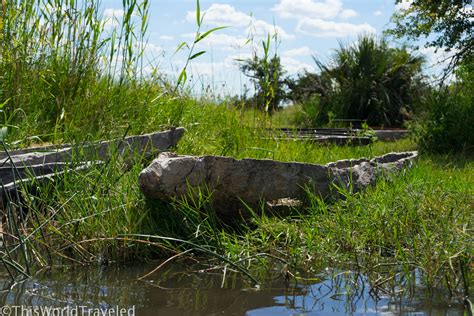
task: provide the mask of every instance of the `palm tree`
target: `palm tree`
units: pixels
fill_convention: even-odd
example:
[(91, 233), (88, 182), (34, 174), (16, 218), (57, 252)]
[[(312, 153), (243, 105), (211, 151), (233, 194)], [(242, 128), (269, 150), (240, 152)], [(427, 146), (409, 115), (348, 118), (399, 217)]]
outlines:
[(339, 49), (335, 52), (328, 66), (316, 60), (322, 76), (330, 79), (332, 84), (322, 99), (331, 104), (321, 104), (322, 108), (330, 109), (339, 118), (345, 118), (367, 120), (368, 125), (400, 126), (403, 122), (405, 113), (409, 111), (416, 96), (414, 92), (421, 81), (421, 68), (424, 61), (424, 57), (411, 55), (405, 48), (391, 48), (384, 39), (377, 39), (376, 37), (367, 35), (360, 38), (355, 44), (346, 46), (340, 45)]

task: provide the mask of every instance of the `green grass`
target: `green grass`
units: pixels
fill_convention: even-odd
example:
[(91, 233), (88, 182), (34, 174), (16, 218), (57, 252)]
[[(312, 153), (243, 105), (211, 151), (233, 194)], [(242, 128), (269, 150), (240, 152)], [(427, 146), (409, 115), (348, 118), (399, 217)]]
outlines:
[[(399, 176), (381, 181), (374, 187), (332, 204), (321, 200), (316, 196), (309, 196), (310, 205), (285, 217), (255, 215), (238, 227), (224, 227), (216, 217), (208, 197), (203, 193), (198, 201), (177, 201), (171, 204), (145, 200), (138, 187), (138, 174), (147, 162), (136, 160), (131, 170), (124, 173), (120, 159), (113, 160), (105, 169), (98, 167), (81, 174), (69, 174), (54, 188), (46, 188), (26, 204), (38, 217), (37, 223), (42, 223), (54, 213), (54, 219), (43, 229), (46, 243), (38, 232), (29, 247), (36, 250), (37, 261), (48, 265), (47, 253), (76, 262), (123, 262), (170, 255), (188, 250), (203, 258), (232, 261), (244, 272), (285, 262), (292, 273), (315, 270), (323, 264), (334, 266), (353, 266), (389, 279), (392, 272), (386, 272), (386, 268), (395, 265), (407, 273), (418, 267), (429, 286), (449, 285), (454, 293), (463, 289), (472, 265), (472, 211), (474, 204), (472, 157), (452, 156), (421, 156), (416, 165)], [(181, 119), (188, 131), (176, 149), (183, 154), (221, 154), (239, 157), (269, 158), (284, 161), (302, 161), (322, 164), (340, 159), (375, 156), (391, 151), (412, 150), (417, 148), (409, 139), (391, 143), (377, 142), (370, 146), (320, 146), (309, 143), (290, 141), (265, 141), (260, 138), (262, 130), (246, 126), (239, 120), (239, 113), (221, 106), (188, 102)]]
[(417, 268), (422, 269), (427, 285), (449, 282), (449, 287), (454, 288), (462, 278), (459, 266), (469, 267), (469, 263), (472, 259), (472, 210), (474, 206), (474, 195), (472, 175), (474, 164), (469, 162), (461, 168), (449, 165), (446, 161), (441, 164), (428, 157), (422, 157), (415, 167), (401, 176), (379, 182), (376, 187), (354, 195), (346, 195), (345, 199), (329, 205), (313, 195), (310, 207), (288, 218), (264, 217), (254, 218), (254, 224), (259, 228), (247, 231), (243, 238), (247, 242), (228, 240), (231, 249), (238, 245), (247, 245), (245, 252), (267, 252), (284, 258), (296, 266), (302, 265), (309, 270), (315, 262), (327, 261), (336, 264), (349, 264), (362, 267), (363, 271), (381, 271), (375, 267), (396, 264), (407, 271)]
[[(473, 159), (468, 155), (438, 156), (422, 155), (414, 168), (397, 177), (380, 181), (376, 187), (331, 204), (309, 195), (310, 205), (285, 217), (255, 215), (238, 227), (226, 227), (216, 217), (208, 197), (203, 192), (197, 201), (181, 200), (170, 204), (146, 200), (138, 188), (138, 174), (148, 162), (135, 157), (131, 168), (125, 171), (121, 157), (114, 157), (105, 165), (95, 166), (84, 172), (65, 174), (59, 181), (38, 187), (36, 194), (25, 195), (24, 205), (28, 217), (16, 227), (18, 210), (13, 203), (8, 204), (9, 226), (4, 225), (4, 246), (0, 252), (10, 272), (31, 273), (30, 269), (61, 263), (125, 262), (172, 255), (186, 251), (248, 273), (284, 262), (288, 271), (295, 275), (299, 270), (311, 271), (322, 264), (357, 267), (378, 277), (392, 265), (409, 277), (415, 268), (421, 271), (426, 284), (433, 287), (441, 284), (454, 292), (469, 289), (472, 260)], [(392, 151), (415, 150), (416, 146), (410, 139), (389, 143), (377, 142), (369, 146), (319, 146), (311, 143), (268, 139), (267, 127), (284, 126), (289, 123), (292, 109), (277, 113), (272, 118), (255, 111), (240, 111), (223, 103), (193, 99), (158, 76), (140, 77), (143, 62), (131, 39), (144, 39), (143, 24), (124, 21), (115, 34), (98, 38), (98, 43), (88, 42), (96, 34), (103, 34), (96, 14), (87, 21), (81, 8), (70, 8), (80, 22), (76, 25), (62, 15), (42, 16), (32, 1), (20, 1), (1, 19), (0, 70), (0, 102), (3, 106), (1, 122), (8, 130), (5, 141), (10, 147), (23, 147), (34, 143), (96, 140), (165, 129), (174, 126), (183, 126), (188, 130), (176, 149), (177, 153), (197, 155), (220, 155), (317, 163), (322, 164), (341, 159), (376, 156)], [(37, 24), (46, 17), (52, 26), (67, 25), (66, 30), (58, 29), (70, 40), (64, 45), (56, 33), (39, 36), (44, 29)], [(141, 21), (146, 21), (147, 2), (126, 1), (126, 12), (141, 11)], [(79, 27), (84, 27), (92, 37), (75, 39)], [(124, 63), (117, 63), (117, 54), (121, 52)], [(22, 23), (32, 23), (37, 27), (23, 28)], [(123, 45), (115, 52), (111, 43)], [(105, 66), (98, 61), (106, 56)], [(381, 280), (391, 280), (385, 274)], [(66, 7), (73, 2), (63, 2)]]

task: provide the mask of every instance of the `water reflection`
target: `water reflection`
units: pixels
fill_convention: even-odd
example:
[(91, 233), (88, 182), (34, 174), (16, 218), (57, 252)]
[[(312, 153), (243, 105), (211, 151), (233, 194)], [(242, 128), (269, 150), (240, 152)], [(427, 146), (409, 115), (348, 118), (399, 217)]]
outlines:
[(345, 272), (325, 279), (320, 282), (306, 285), (305, 295), (287, 296), (276, 296), (275, 301), (278, 305), (255, 309), (248, 311), (246, 315), (464, 315), (464, 308), (460, 302), (452, 301), (443, 292), (431, 293), (431, 298), (426, 297), (427, 292), (419, 289), (413, 297), (408, 297), (401, 292), (391, 295), (375, 293), (369, 285), (369, 280), (363, 275), (353, 272)]
[(158, 263), (139, 266), (127, 267), (122, 266), (87, 268), (70, 267), (53, 272), (43, 272), (33, 279), (17, 284), (11, 284), (6, 276), (0, 276), (0, 286), (4, 289), (0, 294), (0, 304), (15, 306), (49, 306), (60, 307), (80, 305), (95, 308), (107, 309), (116, 307), (127, 308), (135, 307), (136, 315), (336, 315), (400, 315), (463, 315), (464, 311), (462, 303), (448, 300), (446, 293), (441, 292), (431, 293), (429, 298), (423, 289), (413, 290), (409, 298), (404, 292), (389, 291), (381, 288), (376, 292), (369, 286), (370, 282), (365, 276), (353, 272), (337, 273), (322, 273), (310, 281), (292, 280), (288, 283), (283, 278), (271, 277), (258, 291), (240, 274), (227, 272), (224, 279), (221, 271), (199, 271), (199, 267), (188, 267), (181, 265), (175, 265), (161, 270), (143, 282), (137, 279), (154, 268)]

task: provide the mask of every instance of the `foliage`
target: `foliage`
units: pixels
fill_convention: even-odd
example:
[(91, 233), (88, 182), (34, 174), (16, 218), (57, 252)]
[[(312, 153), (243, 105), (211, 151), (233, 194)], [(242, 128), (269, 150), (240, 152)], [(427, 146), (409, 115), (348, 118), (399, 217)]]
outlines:
[(297, 78), (287, 78), (287, 82), (289, 90), (288, 96), (298, 108), (293, 119), (294, 124), (301, 127), (316, 127), (326, 125), (334, 115), (330, 106), (333, 100), (333, 95), (330, 93), (333, 89), (333, 81), (327, 72), (323, 71), (319, 74), (306, 71), (302, 74), (298, 74)]
[[(147, 40), (149, 0), (123, 0), (123, 16), (103, 16), (99, 1), (76, 1), (28, 0), (24, 1), (8, 1), (1, 16), (0, 67), (0, 125), (8, 127), (7, 139), (26, 145), (32, 141), (63, 142), (122, 136), (126, 132), (135, 134), (168, 127), (177, 123), (182, 113), (182, 107), (179, 103), (173, 108), (163, 107), (186, 81), (186, 69), (189, 62), (202, 55), (204, 51), (194, 52), (194, 46), (222, 27), (213, 28), (200, 33), (203, 17), (197, 9), (196, 18), (198, 29), (194, 41), (189, 46), (189, 55), (175, 85), (163, 77), (155, 66), (146, 63), (145, 52)], [(179, 50), (189, 43), (181, 43)]]
[[(305, 262), (304, 266), (308, 269), (312, 267), (311, 263), (323, 259), (338, 264), (351, 262), (363, 271), (376, 272), (374, 278), (421, 278), (429, 289), (444, 283), (450, 290), (452, 295), (464, 291), (469, 292), (470, 278), (468, 265), (473, 260), (470, 234), (472, 234), (473, 180), (470, 176), (474, 166), (469, 157), (461, 156), (442, 159), (437, 156), (423, 156), (414, 168), (401, 175), (378, 182), (376, 187), (354, 195), (343, 192), (345, 198), (332, 204), (322, 200), (317, 196), (310, 195), (311, 205), (303, 212), (296, 212), (294, 216), (285, 218), (263, 217), (253, 219), (254, 227), (248, 230), (243, 240), (239, 240), (234, 244), (247, 245), (244, 251), (268, 252), (277, 255), (284, 253), (291, 255), (286, 259), (298, 266)], [(387, 274), (388, 270), (378, 268), (391, 266), (393, 264), (397, 265), (397, 270)], [(421, 274), (412, 273), (418, 267)]]
[(321, 71), (321, 82), (326, 81), (331, 83), (317, 88), (321, 93), (321, 119), (327, 121), (329, 112), (333, 112), (338, 119), (355, 119), (366, 120), (369, 125), (399, 126), (403, 124), (406, 114), (410, 111), (417, 96), (416, 90), (421, 86), (421, 68), (424, 58), (412, 55), (404, 48), (391, 48), (384, 39), (378, 39), (372, 36), (363, 36), (354, 44), (345, 46), (341, 45), (332, 57), (332, 61), (327, 65), (316, 61)]
[[(6, 102), (1, 119), (1, 123), (8, 126), (10, 137), (35, 136), (47, 141), (58, 141), (67, 136), (64, 132), (70, 129), (79, 131), (82, 138), (89, 134), (95, 134), (98, 130), (98, 126), (105, 125), (110, 128), (106, 133), (112, 132), (117, 125), (124, 124), (108, 118), (110, 113), (125, 120), (145, 113), (139, 109), (144, 104), (155, 98), (158, 85), (153, 89), (141, 89), (146, 85), (142, 78), (143, 56), (148, 14), (149, 1), (124, 1), (123, 17), (103, 17), (98, 1), (75, 1), (28, 0), (24, 1), (7, 1), (3, 7), (0, 48), (0, 103)], [(152, 81), (160, 79), (155, 70), (150, 77)], [(14, 127), (21, 125), (22, 129)]]
[(301, 103), (312, 98), (313, 96), (317, 95), (321, 96), (327, 94), (331, 87), (331, 78), (329, 78), (325, 72), (321, 74), (314, 73), (306, 71), (302, 74), (298, 74), (296, 79), (287, 78), (288, 87), (290, 91), (289, 96), (293, 102), (297, 103)]
[[(472, 7), (472, 0), (453, 0), (443, 1), (415, 0), (410, 3), (408, 9), (398, 11), (393, 15), (392, 20), (395, 24), (394, 28), (388, 31), (388, 34), (392, 34), (399, 38), (406, 37), (416, 40), (423, 38), (428, 38), (426, 46), (451, 51), (454, 58), (450, 65), (451, 70), (463, 60), (466, 58), (471, 58), (474, 54), (474, 11)], [(405, 0), (397, 0), (396, 3), (401, 3)]]
[(260, 59), (255, 52), (252, 58), (242, 62), (241, 67), (242, 72), (254, 82), (256, 91), (255, 93), (254, 100), (257, 108), (262, 110), (271, 114), (278, 109), (282, 102), (286, 97), (284, 71), (280, 61), (280, 57), (275, 53), (271, 58), (269, 53), (270, 45), (270, 35), (268, 35), (267, 40), (262, 42), (264, 54)]
[(320, 117), (320, 95), (315, 94), (309, 97), (308, 97), (303, 101), (292, 106), (297, 109), (293, 115), (293, 119), (292, 120), (293, 124), (299, 127), (315, 127), (321, 124), (318, 120)]
[(186, 42), (182, 42), (177, 48), (175, 53), (186, 47), (188, 48), (188, 55), (185, 64), (180, 73), (177, 80), (176, 89), (182, 84), (185, 85), (187, 78), (187, 68), (190, 62), (191, 61), (206, 53), (206, 51), (202, 50), (198, 52), (194, 52), (195, 45), (213, 33), (221, 29), (227, 28), (227, 26), (223, 26), (212, 28), (202, 33), (201, 32), (201, 27), (204, 19), (204, 15), (201, 15), (200, 6), (199, 0), (196, 0), (196, 22), (197, 28), (195, 36), (193, 41), (191, 45)]
[[(287, 263), (287, 270), (294, 275), (303, 268), (309, 271), (319, 261), (356, 266), (384, 276), (376, 279), (378, 284), (413, 276), (424, 279), (429, 286), (446, 282), (449, 289), (454, 291), (461, 286), (465, 272), (472, 268), (472, 158), (437, 162), (435, 157), (422, 156), (417, 166), (396, 178), (379, 181), (377, 187), (354, 195), (344, 192), (346, 199), (331, 204), (308, 191), (309, 207), (296, 210), (286, 217), (251, 216), (248, 223), (233, 229), (217, 225), (208, 195), (202, 193), (197, 201), (180, 200), (167, 204), (146, 201), (137, 184), (137, 177), (146, 162), (138, 154), (126, 162), (116, 155), (105, 164), (93, 166), (83, 172), (62, 174), (61, 180), (36, 186), (37, 194), (25, 195), (19, 203), (7, 203), (6, 220), (2, 225), (3, 240), (0, 254), (10, 273), (22, 263), (46, 267), (58, 263), (58, 257), (66, 262), (82, 263), (139, 260), (161, 255), (192, 254), (216, 258), (228, 268), (246, 271), (245, 267), (268, 266), (267, 255)], [(142, 38), (134, 33), (130, 19), (141, 13), (143, 23), (139, 34), (146, 29), (146, 5), (126, 1), (124, 24), (108, 37), (101, 32), (103, 25), (92, 2), (83, 1), (84, 8), (67, 6), (50, 11), (40, 11), (33, 0), (16, 2), (2, 18), (2, 41), (0, 45), (0, 104), (10, 143), (34, 137), (50, 141), (99, 139), (149, 131), (176, 125), (186, 127), (186, 133), (175, 151), (182, 154), (201, 155), (209, 154), (318, 163), (322, 164), (344, 158), (371, 157), (393, 151), (412, 150), (416, 147), (409, 139), (391, 143), (377, 142), (370, 146), (316, 146), (312, 143), (269, 138), (265, 127), (254, 122), (267, 118), (264, 112), (240, 112), (233, 108), (177, 95), (164, 86), (156, 73), (145, 81), (141, 76), (140, 45), (132, 41)], [(306, 95), (313, 100), (311, 111), (328, 96), (342, 94), (341, 88), (350, 88), (356, 72), (347, 82), (334, 77), (326, 90)], [(273, 111), (277, 105), (270, 102), (277, 95), (270, 84), (274, 74), (263, 74), (262, 107)], [(472, 87), (460, 90), (452, 89), (452, 95), (472, 100)], [(458, 73), (464, 85), (472, 77), (471, 66), (467, 65)], [(386, 276), (387, 265), (398, 267), (394, 275)], [(267, 61), (264, 69), (268, 69), (272, 60), (266, 53)], [(29, 211), (25, 214), (17, 209), (22, 204)], [(79, 1), (65, 1), (64, 5), (77, 5)], [(45, 5), (61, 1), (43, 1)], [(380, 72), (389, 71), (381, 65)]]
[(447, 87), (441, 87), (433, 92), (424, 102), (425, 113), (422, 113), (418, 119), (413, 125), (413, 131), (417, 141), (424, 150), (435, 152), (454, 152), (464, 150), (470, 150), (474, 149), (474, 97), (472, 93), (474, 86), (474, 63), (465, 60), (456, 72), (458, 80)]

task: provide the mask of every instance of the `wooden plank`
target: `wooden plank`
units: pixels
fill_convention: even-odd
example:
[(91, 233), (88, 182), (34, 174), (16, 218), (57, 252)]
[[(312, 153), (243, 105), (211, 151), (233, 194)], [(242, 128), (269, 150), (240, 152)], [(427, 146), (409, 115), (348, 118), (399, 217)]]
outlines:
[(73, 145), (68, 144), (56, 146), (50, 146), (31, 148), (0, 153), (0, 180), (3, 190), (0, 195), (0, 203), (3, 207), (5, 201), (16, 198), (17, 194), (16, 190), (20, 186), (35, 186), (46, 181), (51, 181), (66, 172), (84, 170), (108, 160), (112, 156), (116, 155), (124, 157), (127, 161), (127, 155), (131, 156), (136, 153), (140, 154), (142, 157), (149, 158), (158, 153), (168, 150), (176, 145), (184, 134), (184, 128), (176, 128), (170, 130), (142, 135), (130, 136), (123, 139)]

